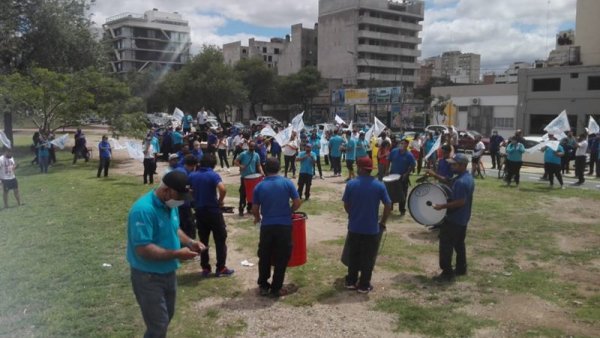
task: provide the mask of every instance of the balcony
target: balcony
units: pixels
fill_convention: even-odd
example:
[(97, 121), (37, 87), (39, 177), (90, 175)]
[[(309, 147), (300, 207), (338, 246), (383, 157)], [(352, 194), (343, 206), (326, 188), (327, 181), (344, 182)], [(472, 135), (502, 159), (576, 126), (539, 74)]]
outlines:
[(408, 56), (418, 57), (421, 55), (421, 51), (417, 49), (407, 49), (396, 47), (386, 47), (373, 45), (359, 44), (357, 47), (357, 52), (363, 52), (379, 54), (401, 55)]
[(362, 80), (367, 81), (371, 79), (400, 83), (411, 82), (415, 82), (417, 77), (413, 76), (405, 75), (401, 76), (400, 74), (384, 74), (378, 73), (360, 72), (357, 76), (357, 80)]
[(383, 40), (399, 42), (403, 42), (417, 44), (422, 44), (422, 39), (418, 37), (412, 37), (403, 35), (387, 33), (375, 32), (367, 30), (359, 30), (357, 36), (360, 38), (366, 38), (378, 40)]
[(375, 67), (399, 69), (417, 69), (419, 68), (416, 62), (415, 63), (411, 63), (396, 61), (391, 61), (371, 59), (357, 59), (357, 65), (360, 66)]
[(373, 25), (390, 27), (403, 29), (415, 31), (422, 31), (423, 27), (421, 24), (415, 24), (399, 21), (384, 19), (364, 15), (358, 17), (358, 23), (361, 24), (361, 23)]

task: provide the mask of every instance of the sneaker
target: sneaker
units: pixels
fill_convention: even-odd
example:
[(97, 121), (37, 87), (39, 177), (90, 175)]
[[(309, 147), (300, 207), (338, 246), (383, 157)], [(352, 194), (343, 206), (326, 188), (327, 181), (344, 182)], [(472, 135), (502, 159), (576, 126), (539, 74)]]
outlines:
[(269, 296), (270, 292), (270, 290), (271, 289), (267, 288), (260, 287), (259, 290), (259, 294), (264, 297)]
[(203, 269), (201, 273), (201, 277), (205, 278), (210, 277), (211, 273), (212, 273), (210, 269)]
[(344, 289), (351, 290), (357, 290), (357, 286), (356, 283), (348, 283), (346, 282), (344, 286), (346, 288)]
[(433, 281), (438, 282), (444, 283), (453, 282), (454, 280), (454, 274), (453, 274), (442, 273), (437, 276), (433, 277)]
[(401, 211), (400, 214), (400, 216), (405, 216), (406, 212), (407, 211)]
[(356, 289), (358, 293), (365, 294), (366, 294), (373, 290), (373, 286), (371, 285), (369, 285), (365, 287), (359, 287)]
[(465, 270), (456, 270), (456, 269), (453, 271), (455, 276), (463, 276), (467, 275), (467, 271)]
[(226, 277), (231, 276), (234, 272), (234, 270), (232, 269), (228, 269), (227, 267), (223, 267), (222, 269), (215, 272), (215, 277)]

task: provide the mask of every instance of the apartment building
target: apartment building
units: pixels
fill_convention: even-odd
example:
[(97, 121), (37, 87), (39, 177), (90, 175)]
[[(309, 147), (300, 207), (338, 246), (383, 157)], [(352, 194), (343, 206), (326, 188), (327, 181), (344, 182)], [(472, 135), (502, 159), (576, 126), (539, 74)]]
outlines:
[(318, 67), (324, 78), (341, 80), (345, 86), (368, 87), (375, 79), (379, 86), (395, 86), (402, 87), (407, 91), (412, 91), (417, 80), (416, 71), (420, 67), (416, 59), (421, 55), (420, 46), (422, 40), (419, 35), (423, 28), (421, 24), (424, 18), (424, 1), (354, 0), (319, 0), (318, 35), (318, 54), (319, 58)]
[(153, 9), (142, 14), (124, 13), (107, 18), (103, 26), (104, 32), (104, 41), (111, 46), (110, 55), (110, 62), (113, 72), (120, 73), (135, 71), (139, 72), (149, 68), (161, 70), (172, 69), (178, 69), (190, 59), (190, 28), (188, 22), (184, 20), (180, 14), (163, 12)]

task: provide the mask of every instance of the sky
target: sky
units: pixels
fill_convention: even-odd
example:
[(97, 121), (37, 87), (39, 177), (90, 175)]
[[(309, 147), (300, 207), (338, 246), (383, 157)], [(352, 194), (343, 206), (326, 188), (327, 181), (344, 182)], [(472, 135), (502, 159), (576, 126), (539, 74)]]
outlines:
[[(481, 54), (481, 72), (503, 72), (511, 63), (519, 61), (532, 62), (537, 59), (546, 59), (555, 44), (555, 36), (560, 30), (575, 29), (575, 14), (576, 0), (426, 0), (425, 18), (421, 35), (423, 42), (421, 46), (422, 58), (439, 55), (445, 51), (457, 50)], [(272, 37), (283, 37), (290, 32), (291, 25), (299, 23), (312, 28), (318, 17), (318, 0), (203, 0), (199, 1), (179, 0), (95, 0), (91, 9), (93, 21), (100, 25), (104, 23), (107, 17), (126, 12), (141, 14), (154, 8), (168, 12), (179, 12), (190, 24), (192, 35), (192, 52), (196, 54), (203, 44), (215, 44), (221, 46), (225, 43), (240, 41), (246, 46), (250, 37), (260, 40), (268, 40)]]

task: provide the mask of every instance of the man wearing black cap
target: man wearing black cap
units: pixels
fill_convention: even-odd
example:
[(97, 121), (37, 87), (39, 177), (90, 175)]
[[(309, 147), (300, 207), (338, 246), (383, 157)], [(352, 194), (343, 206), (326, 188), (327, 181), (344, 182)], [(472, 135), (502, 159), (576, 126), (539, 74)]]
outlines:
[[(435, 204), (431, 206), (436, 210), (447, 209), (447, 214), (442, 225), (440, 226), (439, 241), (439, 263), (442, 273), (434, 279), (441, 281), (452, 281), (456, 275), (465, 275), (467, 272), (466, 252), (465, 241), (467, 226), (470, 219), (474, 188), (474, 180), (467, 170), (469, 159), (463, 154), (458, 154), (447, 161), (451, 166), (452, 171), (456, 176), (451, 179), (452, 185), (452, 192), (447, 203), (439, 205)], [(427, 175), (432, 176), (441, 181), (448, 182), (447, 178), (428, 170)], [(456, 251), (456, 267), (453, 271), (452, 264), (453, 252)]]
[[(348, 232), (347, 236), (348, 256), (348, 273), (345, 278), (345, 285), (347, 289), (356, 290), (360, 293), (369, 293), (373, 288), (370, 282), (373, 268), (375, 263), (381, 237), (381, 233), (385, 228), (385, 224), (391, 211), (391, 200), (383, 183), (371, 176), (371, 172), (373, 168), (373, 161), (368, 157), (362, 157), (357, 160), (358, 172), (359, 176), (347, 183), (343, 197), (344, 207), (348, 215)], [(384, 204), (383, 216), (378, 220), (379, 202)]]
[(187, 185), (187, 175), (179, 171), (172, 171), (164, 176), (161, 185), (156, 189), (143, 196), (134, 203), (129, 212), (128, 222), (127, 259), (131, 267), (131, 280), (134, 293), (141, 310), (146, 326), (145, 337), (165, 337), (169, 323), (174, 314), (176, 291), (176, 276), (175, 271), (180, 265), (179, 261), (191, 259), (197, 256), (206, 247), (199, 242), (192, 240), (179, 228), (179, 220), (177, 208), (189, 199), (189, 191)]

